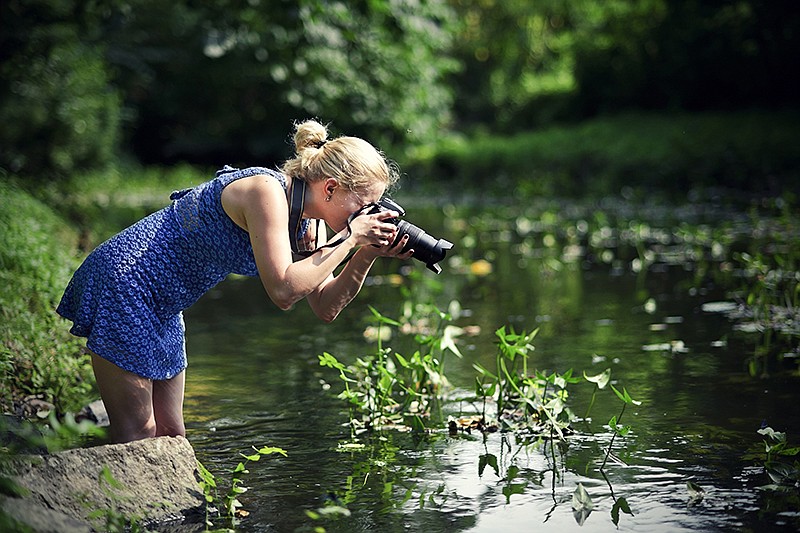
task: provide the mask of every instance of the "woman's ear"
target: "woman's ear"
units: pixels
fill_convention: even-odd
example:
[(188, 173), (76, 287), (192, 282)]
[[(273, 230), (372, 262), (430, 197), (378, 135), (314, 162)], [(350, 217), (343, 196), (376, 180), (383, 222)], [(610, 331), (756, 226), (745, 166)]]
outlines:
[(325, 179), (324, 186), (324, 191), (327, 198), (333, 195), (335, 190), (339, 186), (338, 182), (339, 181), (335, 178), (330, 177)]

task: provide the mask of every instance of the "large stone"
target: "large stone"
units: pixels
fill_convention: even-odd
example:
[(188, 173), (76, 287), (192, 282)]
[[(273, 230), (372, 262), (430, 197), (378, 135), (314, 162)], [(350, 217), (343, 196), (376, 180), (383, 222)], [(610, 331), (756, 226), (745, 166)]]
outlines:
[[(71, 531), (80, 531), (83, 526), (101, 527), (107, 517), (121, 517), (132, 518), (145, 523), (161, 522), (196, 515), (205, 503), (195, 475), (197, 467), (194, 451), (188, 441), (181, 437), (160, 437), (128, 443), (70, 450), (50, 455), (27, 456), (14, 461), (12, 479), (28, 493), (20, 499), (8, 499), (1, 503), (4, 513), (40, 532), (53, 530), (53, 519), (42, 520), (42, 509), (63, 516)], [(89, 517), (99, 511), (103, 516)]]

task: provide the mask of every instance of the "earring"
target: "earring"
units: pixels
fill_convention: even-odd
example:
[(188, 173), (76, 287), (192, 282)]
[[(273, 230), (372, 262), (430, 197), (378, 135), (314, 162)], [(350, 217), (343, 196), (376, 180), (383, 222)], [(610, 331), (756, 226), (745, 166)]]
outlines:
[(332, 198), (332, 195), (328, 195), (325, 199), (326, 202), (330, 202)]

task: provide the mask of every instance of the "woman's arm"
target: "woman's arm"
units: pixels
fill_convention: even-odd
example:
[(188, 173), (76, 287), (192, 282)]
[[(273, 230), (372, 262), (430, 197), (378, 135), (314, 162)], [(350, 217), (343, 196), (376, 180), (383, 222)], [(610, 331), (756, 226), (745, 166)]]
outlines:
[(311, 308), (320, 319), (326, 322), (332, 322), (344, 308), (353, 300), (360, 290), (366, 277), (376, 258), (380, 256), (397, 256), (401, 258), (408, 258), (414, 252), (410, 250), (405, 254), (399, 254), (408, 240), (408, 236), (404, 236), (395, 246), (386, 245), (378, 247), (367, 246), (359, 248), (338, 275), (330, 277), (314, 291), (309, 294), (307, 299)]
[[(223, 190), (223, 207), (235, 222), (248, 231), (261, 281), (271, 300), (282, 309), (289, 309), (298, 301), (317, 290), (332, 277), (333, 272), (353, 248), (367, 244), (377, 244), (386, 239), (386, 231), (394, 228), (393, 224), (382, 221), (391, 216), (386, 213), (358, 216), (352, 226), (352, 231), (339, 246), (323, 249), (297, 262), (293, 262), (288, 230), (289, 211), (284, 189), (276, 180), (255, 176), (234, 182)], [(359, 287), (374, 259), (363, 255), (350, 269), (355, 281), (360, 277)], [(339, 313), (325, 312), (325, 307), (332, 309), (331, 304), (320, 303), (317, 308), (324, 320)], [(352, 285), (345, 283), (349, 293)]]

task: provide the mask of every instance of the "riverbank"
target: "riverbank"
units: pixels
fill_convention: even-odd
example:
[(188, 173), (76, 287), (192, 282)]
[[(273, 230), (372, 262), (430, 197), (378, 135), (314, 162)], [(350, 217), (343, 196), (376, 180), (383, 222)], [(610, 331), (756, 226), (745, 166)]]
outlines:
[(2, 309), (0, 363), (0, 406), (4, 413), (20, 417), (47, 418), (47, 412), (30, 406), (35, 399), (39, 405), (51, 404), (58, 413), (75, 412), (92, 401), (94, 381), (88, 356), (83, 350), (80, 342), (69, 334), (67, 325), (54, 311), (63, 290), (80, 260), (78, 232), (49, 207), (18, 187), (6, 182), (0, 182), (0, 202), (9, 208), (0, 211), (0, 305)]

